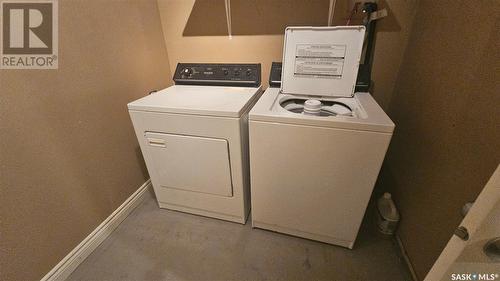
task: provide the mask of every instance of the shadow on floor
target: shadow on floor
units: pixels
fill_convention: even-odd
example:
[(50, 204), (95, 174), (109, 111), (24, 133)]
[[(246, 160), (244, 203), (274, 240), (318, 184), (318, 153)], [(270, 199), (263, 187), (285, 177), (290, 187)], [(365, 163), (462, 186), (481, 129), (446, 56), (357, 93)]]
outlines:
[(244, 225), (167, 210), (158, 208), (154, 195), (150, 194), (146, 200), (130, 214), (128, 218), (75, 270), (68, 280), (393, 280), (411, 280), (405, 267), (398, 257), (396, 247), (392, 240), (379, 237), (373, 229), (370, 216), (365, 219), (354, 250), (258, 229), (252, 229), (250, 220)]

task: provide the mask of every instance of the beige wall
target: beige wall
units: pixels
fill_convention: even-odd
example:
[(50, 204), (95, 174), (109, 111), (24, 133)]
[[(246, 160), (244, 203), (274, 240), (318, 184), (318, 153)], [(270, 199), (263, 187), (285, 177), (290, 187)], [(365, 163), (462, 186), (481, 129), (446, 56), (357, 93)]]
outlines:
[(419, 3), (407, 49), (401, 67), (393, 95), (390, 101), (388, 113), (397, 125), (379, 181), (380, 187), (391, 189), (403, 217), (398, 231), (419, 279), (423, 279), (461, 221), (460, 210), (464, 203), (474, 201), (500, 161), (500, 130), (498, 118), (500, 114), (500, 59), (498, 49), (500, 43), (499, 22), (500, 1), (462, 1), (459, 6), (453, 1), (423, 1)]
[[(269, 68), (272, 61), (281, 61), (283, 37), (282, 35), (267, 35), (233, 36), (231, 40), (228, 36), (195, 36), (183, 37), (183, 32), (195, 1), (193, 0), (158, 0), (158, 4), (160, 13), (165, 40), (170, 60), (170, 68), (173, 73), (178, 62), (223, 62), (262, 63), (263, 81), (268, 81)], [(210, 21), (205, 24), (209, 25)]]
[(372, 93), (381, 107), (387, 110), (394, 91), (394, 87), (408, 42), (408, 40), (415, 16), (417, 8), (417, 0), (388, 0), (384, 1), (379, 1), (379, 8), (387, 8), (389, 15), (377, 22), (377, 33), (374, 54), (372, 78), (373, 82), (372, 89)]
[[(297, 1), (291, 0), (281, 1), (251, 1), (252, 5), (247, 3), (248, 13), (243, 13), (241, 7), (242, 3), (237, 1), (238, 6), (233, 7), (233, 22), (239, 22), (236, 17), (256, 17), (255, 22), (247, 21), (254, 25), (249, 32), (255, 32), (260, 30), (262, 35), (234, 35), (231, 39), (227, 36), (182, 36), (194, 5), (195, 0), (158, 0), (159, 7), (165, 41), (170, 59), (170, 68), (173, 73), (178, 62), (237, 62), (262, 63), (262, 77), (263, 85), (267, 86), (270, 66), (272, 61), (282, 61), (283, 35), (265, 35), (277, 29), (276, 24), (272, 20), (257, 18), (260, 10), (273, 10), (265, 14), (275, 15), (277, 21), (283, 22), (297, 20), (293, 17), (289, 18), (283, 15), (279, 9), (288, 2), (296, 6), (304, 6), (297, 9), (306, 15), (302, 21), (313, 18), (312, 23), (317, 23), (314, 13), (319, 13), (316, 6), (322, 4), (328, 11), (328, 1), (312, 1), (317, 5), (313, 7), (306, 1)], [(409, 32), (415, 12), (416, 0), (401, 1), (397, 0), (379, 1), (380, 7), (389, 9), (389, 16), (379, 22), (372, 78), (374, 82), (373, 95), (385, 109), (391, 96), (398, 71), (408, 39)], [(337, 0), (333, 23), (337, 25), (345, 24), (349, 9), (348, 0)], [(203, 22), (207, 27), (207, 32), (216, 32), (221, 33), (225, 27), (225, 18), (222, 21), (216, 21), (217, 26), (210, 27), (211, 21)], [(206, 13), (213, 13), (225, 17), (221, 1), (214, 1), (213, 10), (207, 9)], [(324, 17), (324, 24), (327, 25), (327, 13), (321, 13), (316, 17)]]
[(128, 102), (145, 95), (149, 90), (169, 86), (170, 78), (167, 55), (164, 45), (156, 1), (59, 1), (59, 70), (0, 70), (0, 160), (1, 168), (0, 189), (1, 230), (0, 239), (0, 280), (38, 280), (43, 276), (91, 232), (148, 178), (126, 108)]

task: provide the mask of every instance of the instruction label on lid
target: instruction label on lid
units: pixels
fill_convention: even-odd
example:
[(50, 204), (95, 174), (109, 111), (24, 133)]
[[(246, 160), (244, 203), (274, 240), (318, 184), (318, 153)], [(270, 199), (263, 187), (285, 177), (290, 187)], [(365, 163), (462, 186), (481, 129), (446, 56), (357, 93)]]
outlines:
[(338, 79), (342, 78), (346, 49), (346, 45), (332, 44), (297, 44), (296, 46), (295, 65), (294, 76), (313, 76), (317, 77)]

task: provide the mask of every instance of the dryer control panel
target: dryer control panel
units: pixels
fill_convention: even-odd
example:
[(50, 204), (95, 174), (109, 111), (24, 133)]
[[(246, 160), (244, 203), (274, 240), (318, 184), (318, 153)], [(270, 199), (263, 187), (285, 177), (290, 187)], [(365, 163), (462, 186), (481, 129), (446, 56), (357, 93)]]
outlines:
[(261, 83), (261, 64), (223, 64), (201, 63), (178, 63), (173, 79), (176, 85), (195, 85), (218, 86), (230, 86), (253, 87), (259, 87)]

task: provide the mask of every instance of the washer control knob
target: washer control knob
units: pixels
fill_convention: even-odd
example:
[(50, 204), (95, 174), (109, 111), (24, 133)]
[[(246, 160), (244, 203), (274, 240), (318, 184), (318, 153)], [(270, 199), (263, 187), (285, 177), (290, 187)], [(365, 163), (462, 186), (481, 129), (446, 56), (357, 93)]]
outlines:
[(223, 73), (226, 77), (229, 73), (230, 72), (226, 69), (225, 70), (224, 68)]
[(248, 69), (246, 72), (246, 76), (251, 76), (252, 72), (251, 69)]
[(240, 70), (236, 70), (238, 69), (234, 70), (234, 76), (239, 76), (240, 74)]

